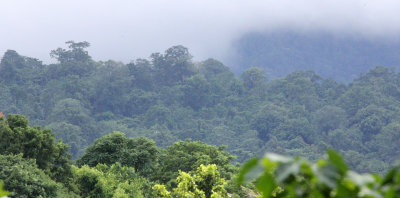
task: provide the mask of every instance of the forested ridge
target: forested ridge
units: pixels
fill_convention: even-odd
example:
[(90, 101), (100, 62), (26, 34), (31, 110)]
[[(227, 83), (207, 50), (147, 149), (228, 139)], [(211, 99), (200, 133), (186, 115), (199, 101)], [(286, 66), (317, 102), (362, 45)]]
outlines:
[[(27, 193), (35, 193), (48, 197), (61, 195), (91, 197), (102, 194), (106, 197), (125, 197), (124, 193), (133, 197), (172, 196), (178, 197), (189, 191), (196, 197), (224, 196), (227, 192), (241, 196), (253, 188), (240, 188), (234, 183), (238, 167), (234, 164), (244, 162), (255, 156), (261, 156), (267, 151), (292, 156), (302, 156), (311, 161), (321, 158), (327, 149), (335, 149), (342, 155), (350, 167), (362, 173), (369, 172), (384, 174), (394, 165), (399, 156), (400, 106), (400, 74), (390, 68), (377, 67), (346, 84), (322, 78), (313, 71), (297, 71), (278, 79), (267, 79), (264, 71), (259, 68), (250, 68), (237, 77), (221, 62), (211, 59), (199, 62), (193, 61), (188, 49), (182, 46), (174, 46), (161, 53), (154, 53), (147, 59), (138, 59), (128, 64), (114, 61), (94, 61), (86, 50), (90, 43), (70, 41), (66, 49), (60, 48), (52, 51), (51, 56), (58, 60), (56, 64), (45, 65), (40, 60), (23, 56), (12, 50), (5, 52), (0, 64), (0, 109), (7, 117), (0, 116), (1, 148), (1, 179), (10, 190), (10, 174), (16, 181), (35, 180), (38, 187), (26, 188)], [(213, 186), (208, 186), (204, 178), (212, 178)], [(30, 171), (23, 172), (27, 166)], [(85, 181), (93, 181), (90, 185)], [(194, 182), (196, 186), (188, 186)]]
[(398, 37), (378, 38), (370, 38), (360, 35), (340, 35), (323, 31), (307, 32), (298, 32), (287, 30), (281, 30), (281, 31), (250, 33), (244, 35), (237, 39), (233, 46), (232, 55), (224, 60), (229, 63), (235, 73), (239, 73), (250, 67), (255, 66), (262, 68), (266, 71), (267, 77), (283, 77), (297, 70), (312, 70), (325, 78), (332, 78), (341, 82), (349, 82), (358, 77), (360, 73), (365, 73), (369, 70), (379, 65), (394, 67), (397, 69), (400, 67), (400, 40)]

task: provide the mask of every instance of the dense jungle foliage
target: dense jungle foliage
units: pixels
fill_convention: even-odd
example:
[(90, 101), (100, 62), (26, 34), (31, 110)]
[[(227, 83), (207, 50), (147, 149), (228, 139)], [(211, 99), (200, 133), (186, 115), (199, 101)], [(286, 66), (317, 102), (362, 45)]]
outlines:
[(113, 131), (121, 131), (129, 137), (147, 137), (154, 140), (158, 146), (163, 148), (179, 140), (192, 139), (219, 146), (226, 145), (227, 151), (236, 156), (236, 161), (240, 162), (268, 151), (294, 156), (303, 156), (311, 160), (319, 158), (328, 147), (340, 151), (352, 167), (361, 172), (369, 171), (382, 173), (390, 167), (399, 156), (400, 105), (400, 75), (389, 68), (377, 67), (348, 84), (338, 83), (331, 79), (324, 79), (311, 71), (298, 71), (281, 78), (273, 80), (266, 79), (264, 71), (258, 68), (252, 68), (245, 71), (237, 78), (228, 68), (216, 60), (211, 59), (200, 62), (194, 62), (187, 48), (180, 46), (171, 47), (163, 53), (154, 53), (147, 59), (138, 59), (128, 64), (112, 61), (101, 62), (92, 60), (85, 48), (90, 44), (86, 42), (77, 43), (70, 41), (67, 49), (59, 48), (51, 52), (51, 56), (58, 60), (57, 64), (44, 65), (37, 59), (21, 56), (17, 52), (10, 50), (5, 53), (0, 64), (0, 111), (7, 115), (15, 113), (27, 116), (32, 124), (54, 130), (56, 138), (71, 146), (70, 151), (74, 160), (83, 155), (84, 149), (96, 139)]
[[(130, 197), (134, 198), (143, 197), (158, 197), (157, 193), (162, 189), (166, 192), (169, 189), (173, 189), (174, 193), (185, 195), (195, 189), (196, 193), (205, 197), (218, 196), (226, 197), (227, 193), (226, 189), (230, 189), (231, 193), (240, 196), (241, 190), (232, 178), (239, 168), (231, 163), (233, 156), (226, 152), (223, 147), (208, 145), (198, 141), (178, 141), (164, 149), (157, 147), (154, 141), (145, 137), (133, 138), (127, 138), (122, 132), (115, 132), (101, 137), (88, 147), (82, 157), (76, 161), (76, 165), (72, 165), (71, 156), (67, 151), (69, 147), (61, 141), (55, 141), (55, 135), (50, 130), (39, 127), (30, 127), (27, 118), (21, 115), (11, 114), (6, 117), (0, 117), (0, 181), (4, 182), (4, 189), (12, 193), (11, 197)], [(187, 188), (186, 183), (195, 183), (196, 187)], [(0, 191), (4, 196), (6, 192)], [(231, 181), (228, 185), (226, 181)]]
[[(268, 79), (261, 68), (249, 68), (237, 77), (221, 62), (211, 59), (195, 63), (186, 47), (174, 46), (161, 53), (154, 53), (147, 59), (138, 59), (128, 64), (112, 61), (94, 61), (86, 50), (90, 43), (69, 41), (67, 49), (59, 48), (50, 53), (58, 63), (47, 65), (36, 59), (23, 56), (9, 49), (2, 58), (0, 65), (0, 110), (7, 116), (2, 118), (0, 129), (1, 178), (8, 189), (13, 185), (11, 178), (34, 185), (20, 190), (44, 196), (92, 196), (99, 193), (109, 197), (127, 193), (132, 189), (138, 194), (132, 197), (148, 197), (156, 191), (166, 196), (179, 196), (190, 189), (198, 189), (193, 196), (210, 196), (214, 192), (216, 197), (226, 192), (240, 195), (245, 192), (232, 181), (237, 169), (234, 163), (241, 163), (255, 156), (262, 156), (266, 151), (292, 156), (303, 156), (306, 160), (314, 161), (322, 157), (326, 150), (331, 148), (337, 150), (354, 170), (362, 173), (369, 172), (384, 174), (394, 165), (399, 156), (400, 106), (400, 74), (389, 68), (376, 67), (347, 84), (339, 83), (331, 79), (322, 78), (312, 71), (298, 71), (278, 79)], [(202, 176), (215, 179), (216, 189), (212, 190), (203, 185)], [(30, 120), (31, 126), (25, 117), (13, 114), (23, 114)], [(91, 181), (90, 186), (79, 181)], [(70, 159), (76, 160), (74, 167)]]
[(37, 127), (30, 127), (27, 119), (21, 115), (11, 114), (6, 117), (0, 116), (0, 123), (1, 148), (0, 157), (0, 196), (23, 197), (98, 197), (131, 198), (149, 197), (162, 198), (216, 198), (241, 197), (245, 198), (280, 197), (381, 197), (396, 198), (400, 192), (400, 170), (398, 164), (383, 178), (375, 174), (359, 174), (349, 169), (341, 157), (334, 151), (328, 150), (325, 159), (320, 159), (314, 165), (301, 158), (289, 158), (275, 154), (269, 153), (259, 160), (254, 158), (245, 163), (239, 171), (237, 166), (232, 165), (233, 156), (224, 151), (224, 147), (219, 147), (208, 145), (198, 141), (179, 141), (169, 146), (165, 149), (157, 147), (152, 140), (144, 137), (134, 138), (127, 138), (122, 132), (115, 132), (104, 136), (96, 140), (86, 150), (83, 156), (73, 165), (67, 150), (68, 146), (61, 141), (56, 142), (54, 135), (50, 130)]

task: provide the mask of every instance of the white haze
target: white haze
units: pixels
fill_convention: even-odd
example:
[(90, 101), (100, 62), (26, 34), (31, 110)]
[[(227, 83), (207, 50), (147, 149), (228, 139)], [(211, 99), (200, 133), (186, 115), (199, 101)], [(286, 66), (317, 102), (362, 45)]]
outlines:
[(8, 49), (13, 49), (23, 55), (40, 59), (47, 63), (51, 62), (48, 52), (59, 47), (65, 47), (64, 42), (69, 40), (80, 41), (87, 41), (91, 43), (89, 51), (93, 58), (97, 60), (106, 60), (110, 59), (126, 62), (142, 57), (147, 58), (152, 52), (162, 52), (170, 46), (181, 44), (188, 47), (198, 61), (208, 57), (223, 58), (229, 51), (232, 41), (249, 32), (288, 29), (300, 32), (319, 31), (329, 32), (340, 35), (360, 36), (366, 38), (381, 38), (388, 39), (400, 36), (400, 0), (253, 0), (249, 1), (229, 0), (143, 0), (139, 1), (107, 0), (55, 0), (0, 0), (0, 56)]

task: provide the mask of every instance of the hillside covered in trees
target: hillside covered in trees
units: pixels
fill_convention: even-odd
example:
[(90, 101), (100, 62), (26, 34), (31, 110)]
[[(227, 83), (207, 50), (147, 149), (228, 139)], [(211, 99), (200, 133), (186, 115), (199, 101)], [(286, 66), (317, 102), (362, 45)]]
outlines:
[(312, 70), (325, 78), (332, 78), (341, 82), (350, 82), (358, 77), (360, 73), (366, 73), (371, 69), (377, 66), (383, 66), (400, 68), (400, 41), (399, 37), (375, 38), (364, 37), (359, 34), (355, 35), (336, 34), (322, 31), (308, 32), (281, 30), (281, 31), (250, 33), (244, 35), (237, 39), (234, 45), (230, 56), (223, 61), (227, 63), (234, 68), (234, 73), (240, 73), (249, 68), (255, 66), (262, 68), (266, 71), (267, 77), (272, 78), (283, 77), (297, 70)]
[(180, 46), (174, 46), (161, 53), (154, 53), (147, 59), (138, 59), (128, 64), (114, 61), (97, 61), (92, 59), (86, 49), (88, 42), (67, 42), (68, 47), (54, 50), (50, 53), (58, 62), (47, 66), (37, 59), (23, 56), (12, 50), (7, 51), (2, 58), (0, 65), (0, 111), (6, 115), (13, 114), (21, 114), (27, 116), (31, 124), (51, 129), (56, 134), (56, 138), (69, 145), (72, 159), (85, 159), (84, 150), (96, 139), (115, 131), (121, 131), (129, 137), (146, 137), (152, 139), (158, 147), (164, 148), (181, 140), (189, 139), (219, 146), (226, 145), (226, 151), (236, 156), (234, 161), (243, 162), (254, 156), (261, 156), (267, 151), (293, 156), (303, 156), (311, 161), (322, 156), (327, 148), (332, 148), (340, 152), (352, 168), (360, 172), (370, 172), (383, 173), (389, 169), (399, 157), (400, 103), (400, 74), (389, 68), (377, 67), (358, 77), (349, 84), (345, 84), (321, 77), (313, 71), (297, 71), (278, 79), (271, 80), (266, 78), (265, 72), (259, 68), (251, 68), (242, 72), (239, 77), (235, 76), (228, 67), (216, 60), (210, 59), (195, 63), (187, 48)]

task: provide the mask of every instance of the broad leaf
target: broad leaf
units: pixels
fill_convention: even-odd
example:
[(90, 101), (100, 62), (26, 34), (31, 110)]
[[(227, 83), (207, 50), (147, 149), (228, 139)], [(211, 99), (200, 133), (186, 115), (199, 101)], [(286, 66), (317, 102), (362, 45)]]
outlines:
[(238, 175), (238, 179), (237, 180), (239, 184), (243, 184), (245, 179), (245, 175), (250, 172), (250, 170), (254, 168), (258, 163), (258, 159), (256, 158), (254, 158), (250, 160), (243, 165)]

